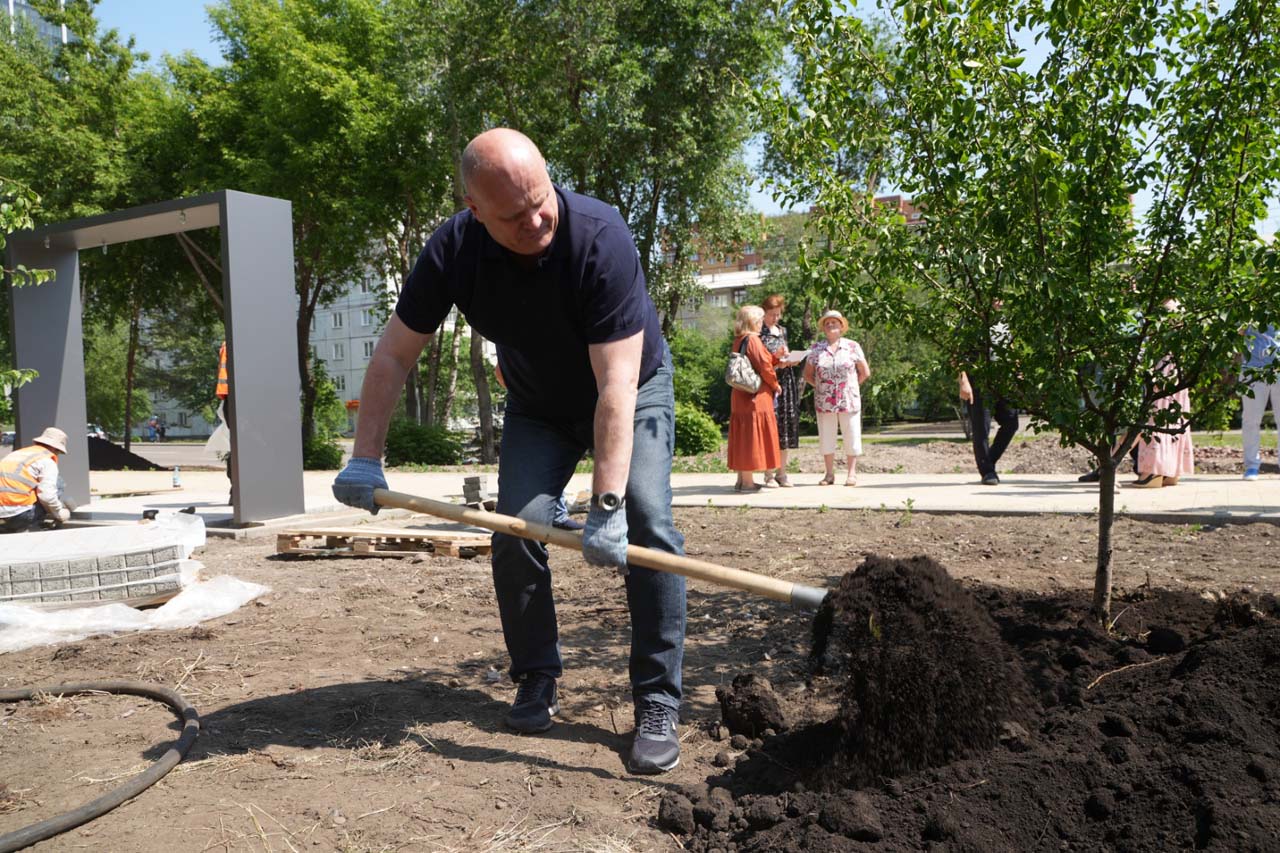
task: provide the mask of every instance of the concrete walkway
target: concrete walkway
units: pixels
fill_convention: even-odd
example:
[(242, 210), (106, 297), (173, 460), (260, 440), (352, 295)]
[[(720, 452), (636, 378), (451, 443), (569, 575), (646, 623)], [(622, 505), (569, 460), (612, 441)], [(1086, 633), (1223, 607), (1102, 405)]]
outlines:
[[(1070, 475), (1003, 475), (1000, 487), (983, 487), (973, 474), (860, 474), (858, 487), (816, 486), (819, 475), (792, 475), (797, 487), (742, 494), (733, 491), (734, 474), (673, 474), (673, 506), (751, 506), (765, 508), (830, 508), (994, 515), (1053, 513), (1088, 515), (1097, 511), (1097, 485), (1080, 484)], [(267, 534), (284, 527), (344, 526), (376, 519), (338, 504), (330, 492), (334, 472), (305, 472), (304, 483), (306, 515), (274, 520), (269, 525), (239, 530), (230, 529), (227, 480), (221, 472), (182, 472), (182, 489), (172, 490), (170, 472), (94, 472), (91, 476), (92, 491), (102, 495), (77, 511), (72, 523), (135, 523), (146, 509), (169, 511), (192, 507), (204, 518), (212, 535), (239, 536)], [(1181, 523), (1267, 522), (1280, 525), (1280, 477), (1271, 474), (1247, 483), (1237, 475), (1202, 475), (1183, 478), (1179, 485), (1156, 490), (1121, 489), (1116, 496), (1116, 510), (1127, 517)], [(389, 473), (390, 489), (439, 500), (460, 501), (465, 473)], [(575, 475), (570, 490), (589, 488), (590, 474)], [(379, 514), (376, 521), (409, 516), (405, 511), (389, 510)], [(155, 494), (116, 496), (109, 495), (155, 489)], [(497, 473), (488, 473), (490, 488), (496, 490)], [(1121, 476), (1122, 484), (1133, 480), (1131, 473)]]

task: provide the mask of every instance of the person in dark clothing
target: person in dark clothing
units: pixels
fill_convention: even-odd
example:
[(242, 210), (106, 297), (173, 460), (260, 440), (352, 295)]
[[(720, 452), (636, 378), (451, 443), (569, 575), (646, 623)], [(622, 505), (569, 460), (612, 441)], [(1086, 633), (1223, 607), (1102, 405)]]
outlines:
[[(971, 384), (966, 373), (962, 372), (959, 378), (959, 397), (967, 404), (971, 438), (975, 460), (983, 485), (999, 485), (1000, 481), (995, 467), (1018, 430), (1018, 417), (1015, 409), (1001, 396), (989, 401), (981, 391)], [(994, 440), (989, 440), (992, 416), (999, 426)]]
[[(471, 140), (461, 158), (467, 208), (436, 229), (405, 282), (396, 308), (371, 358), (361, 392), (361, 412), (352, 459), (334, 482), (333, 493), (342, 502), (377, 512), (374, 490), (387, 487), (380, 462), (388, 424), (406, 374), (455, 305), (473, 330), (494, 343), (507, 391), (499, 465), (498, 512), (543, 524), (553, 523), (556, 504), (583, 454), (593, 451), (593, 495), (583, 534), (583, 553), (589, 564), (615, 568), (624, 575), (632, 626), (630, 672), (636, 729), (627, 764), (634, 773), (660, 773), (679, 763), (678, 718), (685, 625), (685, 581), (679, 576), (627, 564), (628, 543), (683, 554), (683, 539), (672, 520), (670, 472), (674, 441), (674, 394), (671, 356), (646, 289), (638, 252), (622, 215), (604, 203), (554, 186), (536, 146), (518, 131), (498, 127)], [(513, 678), (519, 686), (505, 724), (523, 734), (547, 731), (559, 709), (557, 686), (562, 664), (547, 550), (542, 544), (495, 533), (492, 552), (494, 586)]]

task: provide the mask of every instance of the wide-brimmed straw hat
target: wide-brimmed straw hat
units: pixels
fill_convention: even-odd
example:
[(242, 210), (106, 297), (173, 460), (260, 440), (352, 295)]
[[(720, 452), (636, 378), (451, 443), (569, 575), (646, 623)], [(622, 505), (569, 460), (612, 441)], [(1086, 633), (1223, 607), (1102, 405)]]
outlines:
[(848, 322), (840, 312), (834, 309), (826, 311), (821, 317), (819, 323), (819, 328), (824, 330), (827, 319), (835, 319), (840, 322), (842, 329), (842, 334), (848, 330)]
[(67, 453), (66, 441), (67, 437), (65, 432), (55, 427), (47, 427), (39, 436), (34, 439), (34, 442), (42, 445), (63, 454)]

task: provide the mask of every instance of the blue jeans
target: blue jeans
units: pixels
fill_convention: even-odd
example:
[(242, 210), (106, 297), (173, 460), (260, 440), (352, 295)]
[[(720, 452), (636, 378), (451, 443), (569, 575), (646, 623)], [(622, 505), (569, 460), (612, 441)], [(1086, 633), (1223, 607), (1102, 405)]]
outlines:
[[(509, 397), (504, 420), (499, 467), (498, 512), (542, 524), (552, 524), (556, 504), (583, 454), (594, 446), (593, 418), (555, 419), (522, 412), (519, 401)], [(543, 544), (495, 532), (492, 553), (493, 578), (513, 679), (533, 671), (559, 678), (563, 672), (547, 549)], [(674, 442), (673, 366), (668, 351), (658, 372), (638, 388), (633, 447), (625, 501), (630, 543), (682, 555), (685, 541), (673, 524), (670, 474)], [(634, 694), (678, 710), (682, 695), (681, 676), (686, 610), (684, 577), (632, 565), (625, 580), (632, 627), (632, 639), (629, 670)]]
[(48, 513), (42, 504), (38, 502), (23, 512), (0, 520), (0, 533), (17, 533), (33, 531), (41, 529), (43, 519), (47, 517)]

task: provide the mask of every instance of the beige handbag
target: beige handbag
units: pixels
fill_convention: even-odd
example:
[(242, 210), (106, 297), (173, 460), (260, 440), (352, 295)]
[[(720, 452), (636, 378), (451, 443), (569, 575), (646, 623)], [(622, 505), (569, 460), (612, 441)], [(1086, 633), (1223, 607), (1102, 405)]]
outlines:
[(761, 384), (761, 379), (749, 360), (744, 351), (748, 338), (745, 336), (737, 352), (731, 352), (725, 374), (725, 382), (733, 388), (752, 394), (759, 391)]

